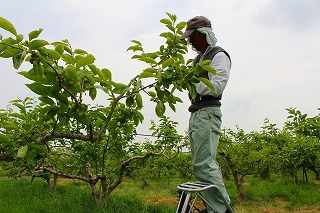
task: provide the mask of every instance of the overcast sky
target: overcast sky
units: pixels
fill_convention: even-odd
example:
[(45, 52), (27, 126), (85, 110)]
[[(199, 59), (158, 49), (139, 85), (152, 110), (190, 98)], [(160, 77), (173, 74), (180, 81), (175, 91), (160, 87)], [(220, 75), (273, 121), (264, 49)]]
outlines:
[[(236, 124), (247, 132), (260, 129), (266, 117), (281, 128), (286, 120), (287, 114), (285, 108), (294, 107), (312, 117), (319, 113), (320, 101), (319, 89), (320, 71), (320, 0), (261, 0), (257, 1), (247, 0), (240, 1), (236, 0), (199, 0), (195, 1), (187, 0), (135, 0), (131, 1), (91, 0), (57, 0), (53, 1), (33, 0), (0, 0), (0, 15), (13, 23), (19, 33), (24, 35), (26, 39), (30, 31), (41, 28), (45, 29), (39, 37), (50, 42), (68, 39), (73, 47), (83, 49), (94, 55), (97, 59), (95, 63), (98, 67), (111, 69), (114, 81), (128, 83), (131, 78), (140, 73), (145, 66), (143, 62), (130, 59), (134, 52), (125, 52), (131, 44), (130, 40), (140, 40), (147, 52), (155, 52), (165, 40), (158, 35), (168, 29), (158, 21), (163, 18), (167, 18), (165, 12), (177, 15), (179, 21), (185, 21), (197, 15), (202, 15), (207, 17), (211, 20), (214, 32), (218, 40), (217, 44), (228, 51), (232, 59), (232, 66), (230, 78), (222, 99), (223, 128), (235, 129)], [(34, 97), (24, 84), (29, 82), (15, 72), (11, 60), (0, 58), (1, 86), (0, 108), (4, 108), (8, 105), (9, 101), (17, 98)], [(184, 100), (184, 104), (178, 104), (176, 113), (169, 112), (170, 118), (179, 122), (178, 130), (182, 135), (187, 128), (189, 115), (187, 110), (189, 103), (186, 92), (180, 94), (180, 98)], [(144, 126), (139, 128), (139, 134), (150, 134), (147, 130), (151, 119), (157, 119), (153, 109), (154, 105), (144, 100), (145, 108), (143, 112), (146, 120)], [(31, 66), (25, 63), (19, 71), (28, 70)], [(98, 99), (94, 102), (101, 105), (107, 102), (102, 99)], [(186, 57), (193, 58), (196, 54), (190, 50)], [(2, 29), (0, 34), (7, 35)]]

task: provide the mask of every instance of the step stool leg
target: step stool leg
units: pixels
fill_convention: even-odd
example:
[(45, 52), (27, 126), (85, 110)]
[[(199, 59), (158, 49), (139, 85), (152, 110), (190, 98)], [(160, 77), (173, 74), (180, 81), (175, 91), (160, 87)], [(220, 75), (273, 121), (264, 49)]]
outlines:
[(191, 212), (191, 208), (189, 204), (190, 198), (191, 200), (191, 193), (187, 193), (183, 191), (182, 191), (178, 205), (176, 212), (177, 213), (187, 213)]

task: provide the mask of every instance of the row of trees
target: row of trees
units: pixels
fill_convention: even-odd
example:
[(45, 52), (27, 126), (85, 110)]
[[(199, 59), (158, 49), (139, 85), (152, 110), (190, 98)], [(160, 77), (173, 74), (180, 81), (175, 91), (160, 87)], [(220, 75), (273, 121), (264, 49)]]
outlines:
[(281, 175), (292, 177), (295, 183), (301, 181), (297, 173), (302, 172), (303, 181), (308, 182), (307, 170), (312, 171), (315, 175), (316, 180), (320, 180), (320, 116), (308, 117), (295, 108), (287, 108), (288, 116), (283, 128), (281, 129), (267, 119), (265, 119), (264, 125), (259, 133), (255, 131), (246, 133), (238, 127), (236, 131), (226, 130), (222, 133), (218, 156), (218, 160), (222, 167), (223, 174), (227, 179), (232, 174), (240, 197), (244, 198), (245, 196), (242, 186), (245, 175), (259, 174), (261, 178), (268, 178), (271, 172)]
[[(243, 189), (244, 177), (250, 175), (256, 175), (263, 179), (267, 179), (273, 173), (281, 177), (290, 177), (295, 183), (302, 182), (308, 182), (307, 170), (314, 174), (316, 180), (320, 180), (320, 116), (308, 117), (295, 108), (287, 108), (288, 117), (282, 129), (279, 128), (266, 119), (260, 131), (254, 131), (247, 133), (238, 126), (236, 130), (226, 129), (222, 131), (217, 156), (217, 160), (221, 167), (224, 178), (229, 179), (233, 179), (240, 198), (245, 198), (245, 193)], [(158, 177), (161, 175), (178, 175), (189, 178), (193, 175), (192, 170), (190, 157), (188, 153), (179, 153), (172, 161), (162, 157), (148, 159), (144, 169), (140, 169), (138, 175), (150, 175), (150, 177)], [(303, 179), (300, 179), (301, 175)]]
[[(236, 130), (226, 129), (222, 131), (217, 156), (217, 160), (221, 167), (224, 178), (229, 179), (233, 179), (240, 198), (245, 198), (245, 193), (243, 189), (244, 177), (250, 175), (256, 175), (263, 179), (267, 179), (273, 172), (281, 177), (290, 177), (295, 183), (302, 182), (308, 182), (307, 170), (314, 174), (316, 180), (320, 180), (320, 116), (308, 117), (295, 108), (287, 108), (288, 116), (283, 128), (279, 128), (266, 119), (260, 131), (254, 131), (247, 133), (238, 126)], [(188, 153), (180, 153), (173, 159), (169, 160), (166, 158), (160, 157), (147, 159), (146, 168), (138, 170), (137, 177), (142, 176), (158, 177), (161, 175), (178, 175), (189, 178), (193, 175), (192, 170), (190, 157)], [(300, 179), (301, 175), (303, 179)]]

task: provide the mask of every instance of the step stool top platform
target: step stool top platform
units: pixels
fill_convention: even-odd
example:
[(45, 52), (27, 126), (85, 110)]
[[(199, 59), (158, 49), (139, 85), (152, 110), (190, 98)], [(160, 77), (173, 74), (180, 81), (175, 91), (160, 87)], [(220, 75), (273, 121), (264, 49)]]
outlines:
[(204, 182), (198, 181), (194, 182), (188, 182), (181, 184), (180, 183), (177, 187), (178, 190), (189, 192), (200, 192), (210, 188), (214, 188), (218, 189), (219, 188), (215, 185), (211, 183)]

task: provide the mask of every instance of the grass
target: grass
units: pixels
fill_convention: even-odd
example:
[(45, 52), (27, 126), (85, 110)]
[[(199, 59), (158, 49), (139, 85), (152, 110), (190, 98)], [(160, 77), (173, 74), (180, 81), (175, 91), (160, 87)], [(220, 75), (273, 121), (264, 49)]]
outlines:
[(153, 212), (160, 213), (170, 212), (171, 209), (166, 206), (165, 207), (149, 204), (145, 204), (141, 199), (136, 196), (129, 195), (123, 196), (116, 195), (111, 196), (107, 203), (103, 205), (97, 205), (95, 201), (91, 195), (90, 190), (85, 187), (78, 187), (79, 184), (63, 184), (58, 186), (56, 192), (51, 191), (48, 187), (46, 183), (40, 180), (35, 180), (33, 184), (30, 184), (30, 180), (24, 178), (18, 181), (11, 179), (0, 179), (0, 212), (9, 213), (71, 213), (75, 212), (80, 213), (104, 213), (109, 212), (118, 213), (116, 212), (132, 213), (136, 212), (147, 213)]
[(237, 212), (243, 212), (245, 213), (256, 212), (251, 209), (260, 210), (257, 212), (266, 212), (270, 213), (277, 212), (295, 212), (304, 213), (302, 212), (319, 213), (320, 211), (320, 181), (311, 181), (308, 183), (301, 183), (295, 184), (292, 180), (274, 175), (273, 175), (267, 180), (261, 180), (255, 176), (247, 177), (245, 178), (244, 189), (246, 196), (246, 201), (238, 201), (235, 196), (234, 200), (236, 201)]
[[(80, 213), (104, 213), (108, 212), (116, 213), (120, 212), (131, 213), (171, 213), (175, 212), (177, 203), (177, 192), (176, 188), (177, 184), (188, 181), (179, 179), (164, 179), (150, 180), (146, 182), (139, 180), (126, 179), (111, 195), (107, 203), (103, 205), (97, 205), (91, 194), (90, 190), (87, 185), (80, 182), (70, 180), (60, 179), (56, 192), (51, 191), (45, 182), (39, 179), (35, 180), (31, 185), (29, 179), (24, 178), (20, 180), (6, 179), (0, 179), (0, 212), (9, 213), (71, 213), (75, 212)], [(232, 180), (225, 181), (227, 189), (233, 203), (234, 208), (237, 213), (251, 213), (255, 212), (264, 213), (287, 213), (291, 212), (302, 213), (320, 213), (320, 181), (313, 181), (307, 184), (295, 184), (290, 180), (273, 175), (270, 179), (261, 181), (258, 177), (252, 176), (245, 177), (244, 189), (247, 199), (243, 200), (238, 199), (237, 195), (237, 191)]]

